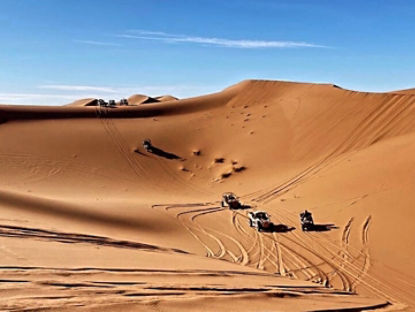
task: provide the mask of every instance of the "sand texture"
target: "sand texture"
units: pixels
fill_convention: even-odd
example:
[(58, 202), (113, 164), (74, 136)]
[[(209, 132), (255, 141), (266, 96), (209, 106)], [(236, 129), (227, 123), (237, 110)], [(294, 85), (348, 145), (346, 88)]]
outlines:
[[(0, 311), (331, 311), (396, 310), (415, 311), (415, 229), (413, 225), (415, 194), (415, 91), (407, 90), (385, 93), (369, 93), (346, 90), (334, 85), (247, 80), (214, 94), (185, 99), (132, 95), (129, 106), (99, 107), (95, 98), (80, 100), (65, 106), (0, 106)], [(272, 231), (259, 232), (248, 225), (248, 211), (265, 210), (277, 226)], [(230, 191), (236, 193), (247, 207), (234, 211), (221, 206), (221, 194)], [(306, 209), (312, 211), (316, 225), (315, 231), (302, 232), (298, 214)], [(142, 140), (149, 138), (155, 148), (151, 154), (142, 147)]]

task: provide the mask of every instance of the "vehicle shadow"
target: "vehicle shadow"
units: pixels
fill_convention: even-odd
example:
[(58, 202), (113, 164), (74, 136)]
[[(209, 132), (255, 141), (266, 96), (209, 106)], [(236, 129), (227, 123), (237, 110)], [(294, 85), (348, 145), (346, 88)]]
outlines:
[(276, 233), (285, 233), (290, 232), (296, 229), (295, 227), (291, 227), (287, 225), (283, 224), (274, 224), (268, 229), (262, 229), (263, 232)]
[(249, 205), (241, 205), (237, 208), (230, 208), (228, 209), (236, 211), (239, 210), (243, 210), (250, 209), (253, 207)]
[[(164, 151), (163, 150), (156, 147), (152, 146), (150, 151), (149, 152), (157, 156), (172, 160), (184, 160), (183, 158), (175, 154)], [(140, 154), (143, 155), (145, 155), (137, 149), (136, 148), (135, 152)]]
[(134, 152), (141, 155), (145, 157), (150, 157), (148, 155), (142, 152), (138, 149), (138, 148), (134, 150)]
[(334, 224), (314, 224), (313, 226), (308, 229), (308, 231), (321, 232), (329, 231), (333, 229), (338, 229), (339, 227)]

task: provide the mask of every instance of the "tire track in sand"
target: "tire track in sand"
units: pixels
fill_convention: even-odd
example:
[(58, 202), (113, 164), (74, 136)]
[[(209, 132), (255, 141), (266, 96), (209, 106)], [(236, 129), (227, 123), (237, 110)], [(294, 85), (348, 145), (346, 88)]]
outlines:
[(361, 241), (363, 248), (362, 246), (362, 251), (364, 255), (364, 259), (363, 268), (354, 281), (353, 281), (351, 286), (353, 290), (355, 290), (357, 286), (368, 272), (371, 264), (370, 259), (369, 247), (368, 242), (369, 242), (368, 238), (368, 234), (369, 228), (371, 221), (371, 216), (369, 215), (363, 224), (362, 229)]
[[(222, 259), (227, 253), (226, 248), (220, 238), (210, 232), (199, 224), (195, 224), (194, 219), (199, 215), (204, 215), (216, 212), (223, 211), (225, 208), (218, 206), (211, 206), (215, 203), (186, 203), (184, 204), (156, 205), (151, 206), (154, 208), (160, 207), (167, 211), (174, 209), (183, 209), (195, 207), (199, 207), (199, 209), (193, 209), (175, 213), (175, 216), (179, 221), (192, 236), (206, 249), (207, 253), (207, 257), (210, 257), (218, 259)], [(215, 247), (210, 246), (203, 238), (203, 236), (207, 237), (211, 240), (215, 242)], [(212, 249), (216, 247), (218, 249), (217, 253)], [(211, 207), (207, 206), (210, 204)]]
[[(209, 227), (209, 228), (205, 227), (205, 230), (208, 229), (212, 232), (214, 232), (218, 235), (220, 235), (226, 238), (235, 244), (238, 248), (240, 252), (239, 256), (234, 255), (229, 249), (227, 249), (227, 253), (233, 258), (235, 263), (238, 263), (245, 266), (249, 263), (249, 256), (247, 251), (243, 245), (236, 239), (231, 236), (224, 233), (216, 230)], [(191, 221), (195, 222), (196, 218), (206, 214), (206, 212), (202, 213), (200, 213), (191, 217)], [(227, 208), (222, 208), (221, 211), (225, 210)]]
[(127, 164), (134, 174), (138, 177), (144, 177), (147, 179), (152, 179), (147, 174), (145, 169), (130, 156), (131, 152), (128, 147), (121, 134), (116, 127), (111, 118), (108, 118), (108, 108), (103, 109), (99, 105), (96, 110), (97, 117), (98, 117), (102, 124), (104, 129), (110, 138), (110, 139), (118, 150), (121, 156), (125, 159)]

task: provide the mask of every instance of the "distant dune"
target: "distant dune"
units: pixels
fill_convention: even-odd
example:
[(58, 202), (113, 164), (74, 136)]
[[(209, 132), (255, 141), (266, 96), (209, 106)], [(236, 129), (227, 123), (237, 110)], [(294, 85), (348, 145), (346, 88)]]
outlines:
[(161, 102), (170, 101), (175, 101), (179, 99), (175, 97), (170, 95), (163, 95), (165, 96), (161, 96), (155, 97), (155, 99)]
[[(134, 95), (128, 98), (131, 106), (104, 107), (90, 106), (95, 99), (80, 100), (65, 106), (0, 106), (0, 211), (2, 294), (0, 304), (1, 310), (102, 311), (312, 311), (415, 310), (415, 267), (414, 262), (415, 230), (413, 225), (415, 194), (415, 93), (411, 90), (382, 93), (359, 92), (343, 89), (335, 85), (257, 80), (246, 80), (216, 93), (187, 99)], [(277, 226), (270, 232), (258, 232), (248, 224), (248, 211), (265, 210)], [(221, 194), (230, 191), (238, 194), (246, 209), (230, 210), (221, 206)], [(302, 232), (298, 214), (306, 209), (313, 211), (316, 231)], [(151, 139), (152, 149), (144, 149), (142, 142)]]
[(152, 103), (168, 101), (178, 100), (178, 99), (174, 97), (169, 95), (154, 97), (155, 98), (151, 97), (145, 95), (137, 94), (136, 95), (130, 96), (128, 99), (129, 104), (136, 105)]
[(141, 104), (158, 102), (158, 100), (154, 98), (144, 95), (138, 94), (134, 94), (136, 95), (133, 95), (128, 98), (128, 102), (133, 105), (137, 105)]
[(87, 99), (83, 99), (77, 100), (73, 102), (66, 105), (67, 106), (96, 106), (98, 101), (96, 100), (98, 99), (90, 98), (85, 98)]
[[(179, 99), (175, 97), (170, 95), (159, 96), (155, 97), (154, 98), (146, 95), (138, 94), (136, 94), (131, 96), (127, 99), (130, 106), (131, 105), (138, 105), (152, 103), (163, 102), (172, 101), (176, 101)], [(85, 106), (97, 106), (98, 104), (98, 99), (91, 98), (87, 98), (85, 99), (81, 99), (65, 105), (66, 106), (80, 107)]]

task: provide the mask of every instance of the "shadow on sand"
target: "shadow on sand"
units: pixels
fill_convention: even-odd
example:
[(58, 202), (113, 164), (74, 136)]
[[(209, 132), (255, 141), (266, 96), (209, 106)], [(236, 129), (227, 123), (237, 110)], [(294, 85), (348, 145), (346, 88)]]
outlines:
[(263, 232), (274, 233), (285, 233), (290, 232), (296, 229), (295, 227), (291, 227), (284, 224), (274, 224), (268, 229), (262, 229)]
[(315, 224), (309, 228), (308, 231), (321, 232), (329, 231), (333, 229), (338, 229), (338, 227), (336, 225), (332, 224)]
[(241, 210), (250, 209), (253, 207), (249, 205), (241, 205), (237, 208), (229, 208), (229, 209), (234, 211)]
[[(177, 155), (172, 153), (166, 152), (160, 149), (153, 146), (147, 151), (157, 156), (172, 160), (184, 160), (184, 159)], [(141, 155), (146, 156), (145, 154), (136, 149), (135, 152)]]

